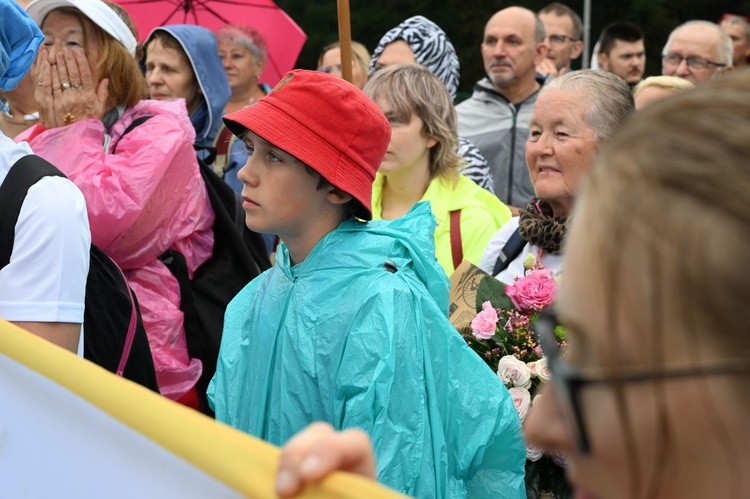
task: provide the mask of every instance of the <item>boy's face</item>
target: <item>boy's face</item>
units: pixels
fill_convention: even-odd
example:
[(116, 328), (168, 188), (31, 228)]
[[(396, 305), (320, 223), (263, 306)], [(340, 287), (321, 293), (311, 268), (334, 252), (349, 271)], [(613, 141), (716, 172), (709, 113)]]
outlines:
[(289, 154), (247, 130), (244, 141), (250, 153), (247, 162), (237, 174), (238, 178), (243, 184), (242, 197), (246, 223), (249, 228), (257, 232), (278, 234), (283, 240), (305, 238), (309, 234), (316, 233), (315, 229), (332, 209), (337, 209), (328, 199), (332, 188), (318, 189), (318, 177), (309, 173), (303, 163)]

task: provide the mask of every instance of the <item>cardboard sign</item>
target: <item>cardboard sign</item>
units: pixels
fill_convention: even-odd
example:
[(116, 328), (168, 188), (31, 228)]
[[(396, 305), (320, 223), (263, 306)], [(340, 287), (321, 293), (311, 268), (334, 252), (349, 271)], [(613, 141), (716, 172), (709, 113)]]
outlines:
[(450, 279), (451, 286), (449, 312), (449, 320), (458, 331), (462, 334), (471, 334), (471, 322), (477, 313), (476, 304), (476, 295), (479, 284), (484, 277), (489, 275), (465, 259), (455, 270)]

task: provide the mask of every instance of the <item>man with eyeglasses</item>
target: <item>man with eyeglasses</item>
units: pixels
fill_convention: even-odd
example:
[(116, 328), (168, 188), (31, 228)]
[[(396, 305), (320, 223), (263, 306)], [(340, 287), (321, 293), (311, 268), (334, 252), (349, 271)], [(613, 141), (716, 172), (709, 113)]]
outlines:
[(633, 23), (618, 21), (608, 24), (602, 31), (599, 38), (599, 53), (597, 57), (600, 68), (610, 72), (622, 78), (632, 87), (641, 81), (644, 75), (646, 58), (644, 43), (644, 35), (641, 29)]
[(458, 132), (473, 142), (487, 160), (492, 170), (495, 194), (517, 215), (519, 206), (525, 206), (535, 194), (526, 164), (524, 146), (529, 136), (528, 122), (534, 107), (539, 90), (545, 81), (543, 77), (537, 77), (536, 67), (546, 56), (547, 48), (544, 42), (544, 27), (534, 12), (525, 8), (514, 6), (503, 9), (492, 16), (485, 26), (481, 52), (487, 77), (477, 82), (470, 98), (456, 106), (458, 117)]
[(536, 67), (538, 73), (554, 77), (559, 76), (571, 70), (571, 63), (580, 56), (583, 48), (582, 35), (582, 22), (580, 16), (568, 6), (555, 2), (540, 10), (538, 15), (544, 27), (546, 36), (545, 42), (548, 48), (547, 57)]
[(687, 21), (673, 30), (662, 52), (662, 74), (669, 76), (677, 76), (697, 84), (714, 78), (718, 75), (732, 68), (733, 50), (732, 41), (728, 34), (716, 24), (706, 21), (696, 21)]

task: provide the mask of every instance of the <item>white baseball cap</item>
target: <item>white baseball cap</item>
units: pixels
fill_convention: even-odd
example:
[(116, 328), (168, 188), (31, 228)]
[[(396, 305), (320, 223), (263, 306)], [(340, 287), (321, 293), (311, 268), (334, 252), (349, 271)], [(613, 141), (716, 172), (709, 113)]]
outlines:
[(101, 0), (34, 0), (28, 5), (26, 10), (29, 16), (40, 26), (47, 15), (53, 10), (65, 7), (72, 7), (78, 9), (90, 20), (124, 46), (131, 54), (135, 55), (137, 40), (126, 24), (115, 11)]

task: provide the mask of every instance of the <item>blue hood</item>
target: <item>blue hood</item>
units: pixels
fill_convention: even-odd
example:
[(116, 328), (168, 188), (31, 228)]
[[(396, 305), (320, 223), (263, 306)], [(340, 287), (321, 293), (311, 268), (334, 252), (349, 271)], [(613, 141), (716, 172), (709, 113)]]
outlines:
[(221, 118), (231, 93), (226, 74), (218, 54), (218, 46), (214, 34), (208, 29), (193, 25), (170, 25), (155, 28), (149, 35), (146, 45), (155, 31), (160, 30), (167, 32), (179, 41), (190, 62), (204, 98), (205, 103), (192, 113), (191, 120), (196, 132), (196, 144), (211, 146), (222, 122)]

